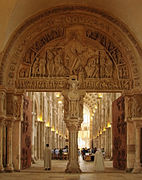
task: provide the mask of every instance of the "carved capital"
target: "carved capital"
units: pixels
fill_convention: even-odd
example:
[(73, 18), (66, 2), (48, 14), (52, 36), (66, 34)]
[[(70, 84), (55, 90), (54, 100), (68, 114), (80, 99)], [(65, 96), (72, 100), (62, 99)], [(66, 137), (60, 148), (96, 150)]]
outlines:
[(14, 120), (12, 119), (8, 119), (5, 121), (5, 125), (10, 128), (12, 128), (14, 123)]
[(79, 120), (77, 119), (69, 119), (65, 121), (66, 125), (66, 127), (67, 127), (69, 131), (79, 131), (80, 126), (81, 124)]
[(4, 120), (0, 119), (0, 126), (3, 126), (4, 124)]

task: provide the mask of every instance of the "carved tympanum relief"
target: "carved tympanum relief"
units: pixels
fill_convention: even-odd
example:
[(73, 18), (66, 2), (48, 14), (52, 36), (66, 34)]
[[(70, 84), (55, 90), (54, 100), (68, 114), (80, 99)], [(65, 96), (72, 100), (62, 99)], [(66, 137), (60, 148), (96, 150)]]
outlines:
[[(44, 89), (47, 87), (50, 89), (56, 88), (54, 89), (62, 88), (66, 87), (65, 86), (62, 81), (59, 86), (52, 79), (53, 85), (49, 85), (50, 78), (59, 78), (58, 83), (61, 78), (67, 78), (73, 75), (77, 76), (79, 80), (79, 88), (82, 89), (89, 88), (87, 87), (98, 89), (128, 89), (132, 86), (130, 79), (129, 71), (123, 56), (118, 47), (106, 36), (98, 32), (93, 31), (90, 29), (85, 30), (82, 26), (71, 29), (66, 29), (65, 37), (60, 41), (56, 41), (51, 43), (45, 47), (44, 46), (47, 41), (47, 36), (36, 41), (27, 51), (23, 59), (23, 62), (19, 70), (19, 79), (17, 82), (17, 88), (29, 88), (31, 89), (36, 87)], [(46, 81), (42, 82), (42, 80), (39, 81), (41, 85), (37, 85), (39, 80), (35, 83), (33, 79), (46, 77)], [(23, 79), (32, 78), (32, 82), (30, 81), (28, 82)], [(57, 33), (53, 34), (57, 36)], [(92, 81), (88, 80), (92, 78)]]
[[(60, 7), (42, 13), (32, 18), (22, 26), (17, 32), (10, 43), (3, 56), (2, 61), (3, 66), (0, 67), (3, 73), (0, 77), (0, 82), (5, 82), (11, 89), (15, 87), (19, 89), (25, 89), (32, 90), (36, 89), (49, 90), (61, 90), (68, 87), (66, 82), (69, 75), (77, 75), (79, 80), (79, 89), (87, 89), (88, 91), (101, 90), (127, 90), (140, 85), (139, 80), (139, 75), (136, 63), (134, 50), (129, 41), (124, 35), (130, 33), (125, 31), (124, 25), (121, 29), (121, 23), (110, 16), (106, 15), (102, 12), (79, 6), (75, 6), (73, 7)], [(8, 73), (5, 72), (4, 64), (8, 64)], [(77, 49), (75, 44), (77, 44)]]
[[(21, 69), (20, 67), (19, 76), (20, 78), (35, 77), (67, 77), (71, 75), (78, 75), (81, 73), (87, 78), (110, 78), (129, 79), (129, 73), (122, 54), (118, 48), (114, 44), (111, 40), (107, 39), (107, 37), (97, 32), (91, 32), (91, 30), (86, 30), (86, 37), (93, 39), (95, 41), (91, 48), (84, 40), (80, 41), (85, 37), (81, 37), (76, 33), (74, 31), (74, 37), (65, 43), (66, 39), (61, 43), (54, 44), (51, 48), (47, 47), (40, 52), (36, 52), (33, 48), (34, 44), (26, 53), (23, 62)], [(37, 44), (41, 44), (37, 40)], [(37, 50), (41, 48), (36, 47)]]

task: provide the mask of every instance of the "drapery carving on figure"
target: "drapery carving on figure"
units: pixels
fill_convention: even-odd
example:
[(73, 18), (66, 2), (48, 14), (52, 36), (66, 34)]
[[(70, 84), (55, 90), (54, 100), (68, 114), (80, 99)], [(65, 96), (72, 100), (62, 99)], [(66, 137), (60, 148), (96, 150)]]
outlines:
[(35, 77), (58, 77), (63, 77), (68, 75), (68, 69), (66, 68), (65, 67), (63, 62), (64, 58), (64, 53), (62, 48), (52, 48), (54, 49), (49, 49), (44, 52), (42, 56), (43, 57), (36, 57), (32, 67), (32, 76)]
[(94, 55), (90, 58), (88, 60), (87, 64), (85, 68), (87, 75), (87, 77), (92, 78), (110, 78), (114, 77), (114, 73), (113, 73), (115, 68), (114, 64), (110, 59), (104, 50), (100, 50), (96, 51)]
[(78, 81), (76, 80), (71, 80), (70, 83), (70, 89), (68, 95), (68, 97), (70, 101), (69, 105), (69, 109), (70, 115), (72, 118), (79, 117), (79, 100), (80, 96), (78, 90), (77, 91), (78, 87)]
[(19, 77), (22, 78), (28, 78), (29, 76), (29, 74), (30, 70), (28, 66), (22, 66), (20, 69), (19, 73)]
[(77, 75), (81, 72), (83, 75), (88, 77), (89, 78), (115, 78), (113, 77), (117, 75), (114, 73), (115, 67), (113, 61), (111, 61), (109, 56), (108, 56), (104, 50), (93, 50), (89, 48), (81, 47), (79, 49), (75, 47), (73, 45), (67, 49), (64, 49), (60, 47), (55, 48), (46, 50), (46, 53), (42, 55), (43, 57), (36, 56), (38, 57), (36, 57), (32, 67), (32, 76), (35, 77), (40, 77), (44, 76), (49, 77), (62, 77), (72, 75)]
[[(31, 77), (68, 77), (72, 75), (75, 75), (82, 80), (86, 78), (101, 79), (99, 78), (106, 79), (111, 79), (115, 80), (122, 79), (129, 79), (129, 72), (125, 62), (124, 63), (124, 58), (122, 54), (116, 45), (110, 39), (103, 35), (97, 32), (90, 33), (92, 34), (87, 34), (87, 38), (90, 38), (94, 40), (93, 45), (86, 45), (86, 42), (80, 38), (78, 34), (73, 38), (68, 40), (68, 39), (63, 40), (63, 42), (54, 44), (50, 47), (45, 47), (42, 51), (38, 52), (34, 52), (33, 49), (29, 49), (26, 54), (24, 58), (24, 63), (27, 65), (24, 65), (20, 68), (19, 75), (20, 78), (25, 78), (29, 77), (29, 72), (28, 68), (31, 68)], [(31, 67), (30, 66), (31, 63)]]

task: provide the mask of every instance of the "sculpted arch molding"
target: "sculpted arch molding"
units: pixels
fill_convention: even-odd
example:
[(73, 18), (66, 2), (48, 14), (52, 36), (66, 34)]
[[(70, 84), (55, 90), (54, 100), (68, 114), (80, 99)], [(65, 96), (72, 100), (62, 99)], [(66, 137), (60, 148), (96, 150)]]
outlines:
[(134, 89), (140, 87), (140, 81), (137, 63), (137, 57), (142, 55), (141, 49), (131, 34), (122, 23), (110, 16), (96, 9), (92, 9), (88, 7), (78, 6), (62, 6), (42, 12), (26, 21), (14, 34), (8, 44), (4, 52), (1, 65), (0, 84), (10, 89), (25, 89), (33, 91), (35, 90), (48, 91), (60, 91), (68, 87), (68, 80), (70, 76), (77, 76), (80, 82), (79, 89), (84, 89), (88, 91), (118, 91)]

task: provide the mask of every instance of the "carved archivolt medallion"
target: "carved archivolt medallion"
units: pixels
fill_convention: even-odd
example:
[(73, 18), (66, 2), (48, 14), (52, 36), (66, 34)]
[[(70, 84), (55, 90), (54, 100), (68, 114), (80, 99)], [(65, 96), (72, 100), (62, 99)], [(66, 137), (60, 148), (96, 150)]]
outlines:
[(128, 90), (138, 86), (139, 80), (137, 68), (135, 62), (135, 56), (134, 51), (129, 40), (124, 36), (124, 32), (119, 29), (110, 19), (102, 14), (102, 16), (98, 16), (97, 12), (93, 11), (93, 12), (86, 8), (75, 7), (73, 8), (62, 7), (55, 9), (52, 11), (47, 11), (31, 19), (21, 27), (10, 43), (3, 57), (3, 65), (5, 58), (5, 63), (8, 74), (2, 69), (4, 65), (0, 67), (4, 75), (1, 78), (1, 82), (12, 88), (24, 89), (31, 90), (39, 90), (50, 91), (61, 90), (68, 87), (68, 80), (70, 76), (75, 75), (79, 81), (79, 89), (84, 89), (88, 91), (117, 91)]

